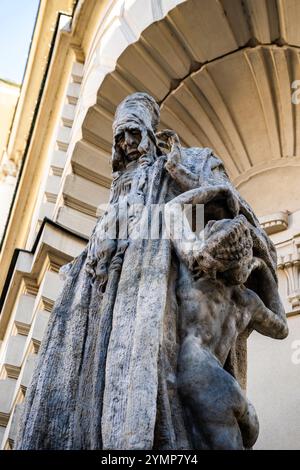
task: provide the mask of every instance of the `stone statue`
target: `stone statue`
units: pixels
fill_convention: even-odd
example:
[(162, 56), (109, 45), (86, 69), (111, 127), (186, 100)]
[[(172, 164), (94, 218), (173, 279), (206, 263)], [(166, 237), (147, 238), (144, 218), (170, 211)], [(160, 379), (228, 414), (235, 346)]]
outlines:
[[(109, 205), (98, 221), (87, 247), (81, 255), (63, 269), (66, 280), (63, 290), (54, 307), (40, 353), (39, 361), (27, 394), (16, 449), (247, 449), (252, 447), (258, 436), (258, 421), (254, 408), (245, 396), (246, 360), (246, 338), (254, 330), (275, 338), (285, 338), (288, 331), (284, 312), (277, 289), (275, 248), (260, 226), (252, 210), (231, 184), (220, 159), (209, 148), (182, 148), (175, 132), (168, 130), (158, 132), (159, 108), (153, 98), (144, 93), (136, 93), (127, 97), (117, 108), (113, 128), (114, 137), (112, 158), (113, 178)], [(204, 224), (199, 234), (191, 224), (186, 225), (185, 237), (177, 237), (170, 220), (186, 219), (185, 208), (204, 207)], [(161, 235), (152, 238), (146, 230), (151, 214)]]

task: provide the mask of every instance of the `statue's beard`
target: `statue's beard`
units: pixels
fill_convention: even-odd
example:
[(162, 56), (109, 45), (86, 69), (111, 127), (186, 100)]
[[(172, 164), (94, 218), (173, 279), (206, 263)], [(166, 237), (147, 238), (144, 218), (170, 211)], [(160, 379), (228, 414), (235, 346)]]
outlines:
[(138, 160), (142, 154), (140, 152), (137, 148), (133, 149), (129, 150), (131, 151), (126, 152), (125, 157), (125, 161), (130, 162)]

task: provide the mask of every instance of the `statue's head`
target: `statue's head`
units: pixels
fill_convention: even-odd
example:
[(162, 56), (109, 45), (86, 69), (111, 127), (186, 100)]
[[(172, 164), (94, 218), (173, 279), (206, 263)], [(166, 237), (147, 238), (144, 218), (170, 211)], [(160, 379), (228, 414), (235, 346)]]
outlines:
[(113, 171), (118, 171), (125, 167), (129, 163), (140, 158), (143, 155), (155, 150), (157, 143), (155, 134), (159, 123), (159, 107), (153, 98), (149, 95), (145, 93), (135, 93), (125, 98), (119, 105), (116, 111), (113, 126), (113, 150), (112, 161)]
[(204, 234), (205, 234), (207, 246), (210, 246), (210, 254), (214, 259), (218, 261), (218, 272), (230, 285), (244, 284), (250, 275), (252, 270), (253, 250), (253, 240), (251, 235), (246, 217), (240, 214), (232, 219), (223, 218), (219, 220), (210, 220), (206, 225)]

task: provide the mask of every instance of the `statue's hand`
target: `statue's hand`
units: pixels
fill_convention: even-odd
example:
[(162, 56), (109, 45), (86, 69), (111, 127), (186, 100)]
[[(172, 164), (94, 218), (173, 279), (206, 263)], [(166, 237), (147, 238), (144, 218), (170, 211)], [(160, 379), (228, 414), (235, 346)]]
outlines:
[(170, 135), (169, 140), (169, 141), (171, 148), (171, 150), (167, 157), (167, 161), (165, 166), (168, 171), (172, 171), (181, 161), (182, 160), (181, 155), (181, 148), (179, 139), (178, 135), (174, 132)]
[(179, 138), (176, 132), (168, 129), (164, 129), (163, 131), (157, 133), (156, 136), (159, 142), (163, 143), (164, 147), (168, 152), (167, 157), (166, 168), (168, 171), (176, 167), (181, 161), (181, 147)]
[(168, 140), (168, 147), (170, 150), (167, 156), (167, 160), (165, 166), (166, 169), (170, 175), (179, 185), (183, 191), (187, 191), (195, 188), (199, 186), (199, 175), (193, 172), (188, 169), (183, 162), (182, 148), (180, 142), (178, 135), (174, 131), (166, 130), (161, 133), (164, 134), (164, 138)]

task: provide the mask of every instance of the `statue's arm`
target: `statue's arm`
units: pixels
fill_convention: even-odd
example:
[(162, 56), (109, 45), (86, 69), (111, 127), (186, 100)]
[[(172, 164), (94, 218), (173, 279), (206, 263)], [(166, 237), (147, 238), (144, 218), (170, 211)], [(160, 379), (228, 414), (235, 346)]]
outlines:
[[(278, 286), (272, 274), (264, 261), (256, 258), (253, 265), (257, 264), (257, 270), (252, 273), (254, 277), (256, 272), (259, 277), (260, 289), (264, 297), (264, 302), (255, 292), (251, 290), (252, 303), (254, 311), (250, 325), (254, 329), (260, 333), (267, 336), (278, 339), (284, 339), (288, 334), (288, 326), (285, 311), (278, 294)], [(267, 303), (268, 307), (264, 304)]]
[[(223, 163), (221, 159), (214, 154), (213, 150), (207, 148), (203, 149), (199, 149), (199, 153), (194, 157), (206, 161), (202, 168), (201, 172), (194, 172), (187, 168), (183, 163), (182, 152), (182, 148), (177, 134), (171, 131), (166, 131), (170, 133), (169, 138), (169, 145), (170, 149), (165, 167), (169, 174), (182, 190), (186, 191), (194, 189), (212, 180), (214, 184), (218, 181), (219, 183), (230, 182)], [(206, 151), (202, 154), (200, 150)]]
[(281, 309), (275, 313), (264, 305), (262, 301), (258, 297), (254, 316), (253, 314), (252, 320), (249, 326), (258, 332), (264, 335), (277, 339), (283, 339), (287, 337), (288, 333), (288, 327), (285, 315), (283, 308), (279, 308)]
[(181, 189), (185, 191), (199, 187), (199, 178), (197, 174), (193, 173), (179, 162), (174, 161), (171, 154), (168, 159), (166, 165), (166, 169), (173, 179), (178, 184)]
[(178, 137), (176, 133), (166, 129), (163, 133), (164, 137), (168, 139), (168, 145), (170, 148), (170, 152), (168, 153), (167, 160), (165, 167), (169, 174), (172, 178), (179, 186), (183, 191), (187, 191), (191, 189), (197, 188), (199, 185), (199, 175), (191, 171), (185, 166), (182, 163), (181, 145)]

